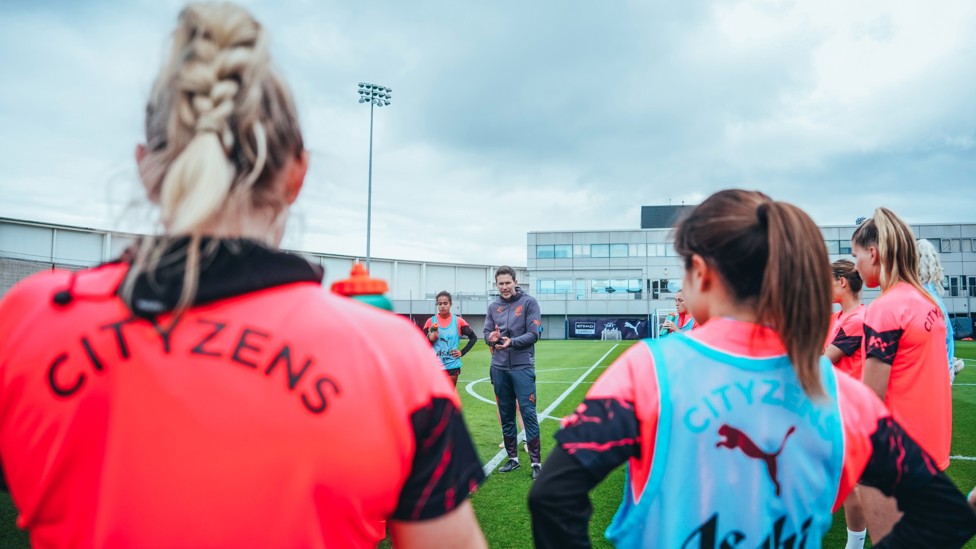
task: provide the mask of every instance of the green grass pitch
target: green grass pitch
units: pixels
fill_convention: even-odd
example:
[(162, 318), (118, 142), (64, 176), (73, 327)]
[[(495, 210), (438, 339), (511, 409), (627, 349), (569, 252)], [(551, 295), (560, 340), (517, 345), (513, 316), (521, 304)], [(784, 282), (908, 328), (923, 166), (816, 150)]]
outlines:
[[(547, 416), (540, 418), (544, 456), (552, 446), (552, 437), (558, 426), (557, 419), (571, 412), (602, 372), (631, 342), (547, 341), (537, 345), (537, 393), (539, 413), (549, 409)], [(507, 474), (492, 473), (473, 497), (473, 503), (482, 529), (491, 547), (516, 548), (533, 546), (526, 496), (531, 484), (528, 457), (520, 446), (522, 468)], [(976, 378), (976, 342), (957, 342), (956, 354), (967, 361), (967, 367), (957, 379), (953, 389), (954, 420), (952, 454), (954, 458), (947, 472), (964, 493), (976, 485)], [(458, 386), (464, 408), (464, 414), (483, 464), (498, 455), (501, 435), (488, 376), (488, 350), (480, 343), (464, 359), (464, 367)], [(609, 547), (602, 535), (616, 509), (623, 491), (623, 468), (615, 472), (591, 494), (594, 510), (590, 533), (595, 547)], [(14, 527), (16, 512), (7, 494), (0, 494), (0, 547), (9, 548), (29, 547), (26, 534)], [(843, 547), (847, 540), (843, 515), (836, 513), (833, 527), (824, 541), (824, 547)], [(966, 547), (976, 549), (976, 541), (971, 541)]]

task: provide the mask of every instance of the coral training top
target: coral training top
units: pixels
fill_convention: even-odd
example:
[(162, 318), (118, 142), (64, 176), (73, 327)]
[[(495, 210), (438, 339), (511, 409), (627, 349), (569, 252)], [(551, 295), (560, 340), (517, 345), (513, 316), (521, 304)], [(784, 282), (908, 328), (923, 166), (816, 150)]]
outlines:
[(827, 339), (828, 345), (834, 345), (844, 354), (834, 366), (857, 379), (862, 380), (864, 359), (863, 339), (864, 327), (864, 316), (866, 307), (862, 304), (846, 314), (841, 311), (833, 314), (831, 318), (831, 328)]
[[(172, 326), (169, 310), (178, 298), (182, 270), (135, 284), (135, 314), (115, 295), (129, 266), (120, 262), (73, 274), (61, 271), (38, 274), (14, 287), (0, 304), (0, 457), (18, 513), (17, 525), (29, 531), (33, 547), (373, 547), (385, 536), (385, 519), (412, 521), (438, 517), (459, 506), (484, 475), (460, 415), (458, 398), (427, 343), (410, 323), (392, 314), (322, 290), (321, 273), (300, 258), (238, 240), (233, 247), (222, 246), (201, 277), (197, 303)], [(389, 344), (375, 345), (375, 334), (382, 333)]]
[(952, 427), (952, 404), (951, 387), (946, 361), (946, 329), (944, 316), (938, 306), (908, 283), (899, 282), (873, 301), (866, 311), (864, 324), (866, 358), (875, 358), (891, 366), (885, 402), (895, 420), (934, 458), (941, 469), (948, 468)]

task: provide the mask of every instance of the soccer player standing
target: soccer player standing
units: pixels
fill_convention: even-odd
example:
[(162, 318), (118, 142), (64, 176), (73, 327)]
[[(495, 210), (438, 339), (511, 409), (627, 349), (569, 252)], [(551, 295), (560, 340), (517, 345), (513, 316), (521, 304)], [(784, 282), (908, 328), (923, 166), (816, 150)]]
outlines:
[(675, 248), (685, 262), (684, 291), (690, 312), (703, 324), (693, 332), (635, 344), (606, 370), (556, 436), (557, 442), (529, 496), (535, 540), (538, 547), (587, 547), (591, 507), (587, 493), (620, 464), (629, 463), (623, 500), (606, 536), (618, 547), (818, 547), (832, 520), (831, 511), (842, 502), (857, 480), (895, 495), (907, 516), (892, 533), (891, 546), (959, 547), (976, 532), (976, 515), (949, 479), (935, 467), (931, 457), (903, 431), (878, 398), (864, 384), (837, 372), (821, 354), (828, 329), (831, 301), (829, 262), (820, 230), (803, 211), (754, 191), (728, 190), (710, 196), (677, 225)]
[[(266, 30), (244, 8), (226, 4), (191, 4), (181, 12), (168, 59), (153, 86), (145, 114), (146, 143), (137, 148), (138, 169), (149, 199), (158, 205), (164, 234), (146, 238), (121, 260), (80, 272), (55, 271), (37, 274), (13, 288), (0, 304), (0, 455), (21, 528), (28, 530), (33, 547), (375, 547), (389, 531), (397, 547), (485, 547), (467, 496), (484, 475), (460, 413), (458, 396), (416, 328), (399, 317), (322, 290), (322, 269), (279, 249), (289, 208), (301, 190), (308, 162), (291, 94), (271, 64)], [(375, 345), (375, 333), (383, 333), (388, 345)]]
[(520, 466), (517, 447), (516, 402), (520, 411), (524, 426), (533, 479), (537, 478), (541, 469), (541, 450), (539, 426), (536, 411), (536, 394), (534, 346), (539, 337), (541, 325), (541, 315), (537, 301), (518, 287), (514, 269), (508, 266), (501, 266), (496, 270), (495, 279), (499, 297), (488, 306), (484, 329), (486, 343), (493, 348), (490, 373), (501, 419), (504, 445), (510, 459), (498, 469), (503, 473), (512, 471)]
[[(863, 283), (852, 261), (843, 259), (833, 262), (832, 267), (833, 282), (832, 287), (833, 303), (841, 305), (841, 310), (831, 316), (831, 324), (824, 355), (839, 369), (857, 380), (862, 379), (864, 362), (863, 339), (863, 326), (865, 307), (860, 301), (859, 296)], [(865, 516), (855, 487), (843, 504), (848, 535), (848, 540), (845, 549), (862, 549), (867, 532)]]
[[(904, 429), (932, 458), (938, 470), (945, 470), (949, 464), (952, 423), (952, 395), (947, 359), (945, 318), (937, 302), (924, 288), (919, 279), (917, 244), (912, 229), (893, 212), (885, 208), (877, 208), (873, 216), (860, 225), (852, 236), (852, 249), (857, 270), (868, 288), (881, 287), (882, 294), (866, 309), (864, 325), (866, 355), (863, 380), (885, 403), (894, 418)], [(900, 515), (896, 502), (876, 490), (864, 489), (858, 491), (868, 519), (868, 529), (873, 543), (885, 539)]]
[[(436, 302), (437, 314), (427, 320), (423, 328), (432, 344), (446, 372), (455, 386), (462, 367), (461, 359), (477, 342), (477, 336), (465, 320), (451, 313), (452, 297), (448, 291), (441, 291), (436, 296)], [(457, 349), (462, 335), (469, 340), (463, 349)]]

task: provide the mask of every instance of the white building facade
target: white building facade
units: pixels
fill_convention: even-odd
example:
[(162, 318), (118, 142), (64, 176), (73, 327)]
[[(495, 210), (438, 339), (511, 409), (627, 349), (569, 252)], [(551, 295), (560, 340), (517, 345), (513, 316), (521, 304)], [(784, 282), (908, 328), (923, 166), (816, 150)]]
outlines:
[[(613, 329), (626, 330), (626, 323), (644, 319), (651, 327), (656, 314), (673, 308), (674, 293), (680, 286), (684, 267), (675, 253), (671, 228), (660, 227), (630, 230), (529, 232), (527, 236), (526, 267), (514, 266), (522, 289), (538, 299), (543, 313), (544, 338), (561, 339), (572, 335), (571, 320), (620, 320)], [(117, 258), (138, 236), (131, 234), (5, 218), (0, 218), (0, 297), (18, 281), (33, 273), (54, 268), (80, 269)], [(480, 335), (487, 306), (496, 296), (493, 279), (496, 266), (372, 258), (372, 276), (386, 280), (395, 312), (409, 317), (421, 324), (435, 312), (434, 299), (437, 292), (447, 289), (454, 297), (453, 313), (463, 316)], [(930, 239), (940, 253), (946, 276), (944, 302), (952, 315), (973, 317), (972, 307), (976, 299), (976, 223), (911, 225), (917, 237)], [(346, 278), (357, 257), (332, 254), (299, 252), (325, 268), (325, 289), (335, 280)], [(820, 227), (832, 261), (850, 256), (850, 241), (855, 225)], [(864, 290), (863, 299), (869, 301), (878, 294), (876, 290)], [(657, 224), (671, 224), (667, 218)]]

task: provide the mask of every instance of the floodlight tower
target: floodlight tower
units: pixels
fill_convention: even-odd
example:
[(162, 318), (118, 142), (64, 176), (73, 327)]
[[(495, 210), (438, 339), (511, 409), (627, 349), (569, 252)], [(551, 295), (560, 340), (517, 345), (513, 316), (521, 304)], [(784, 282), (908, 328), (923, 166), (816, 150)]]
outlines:
[(390, 105), (392, 89), (383, 86), (361, 82), (358, 85), (359, 103), (370, 103), (370, 127), (369, 150), (369, 164), (367, 210), (366, 260), (366, 267), (368, 272), (370, 270), (371, 248), (370, 249), (371, 235), (371, 187), (372, 165), (373, 133), (373, 127), (374, 107), (381, 107)]

